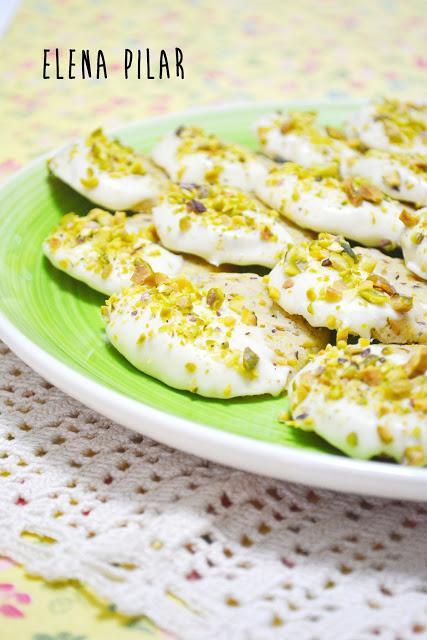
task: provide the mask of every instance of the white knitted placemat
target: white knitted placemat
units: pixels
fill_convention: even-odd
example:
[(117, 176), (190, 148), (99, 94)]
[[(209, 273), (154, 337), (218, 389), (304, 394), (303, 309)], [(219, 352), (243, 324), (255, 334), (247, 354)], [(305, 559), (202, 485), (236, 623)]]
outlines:
[[(127, 614), (146, 614), (181, 640), (267, 640), (278, 638), (305, 640), (360, 640), (376, 638), (398, 640), (427, 637), (427, 505), (349, 496), (267, 479), (216, 465), (168, 448), (113, 423), (71, 399), (37, 376), (0, 342), (0, 553), (23, 563), (29, 571), (49, 579), (74, 578), (80, 580)], [(41, 545), (34, 536), (21, 536), (25, 531), (55, 540)]]

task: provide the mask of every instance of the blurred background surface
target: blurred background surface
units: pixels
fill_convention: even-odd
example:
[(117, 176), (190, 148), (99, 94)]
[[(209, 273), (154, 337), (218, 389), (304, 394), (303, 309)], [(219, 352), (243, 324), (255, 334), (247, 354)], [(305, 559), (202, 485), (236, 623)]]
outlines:
[[(252, 100), (316, 98), (341, 99), (379, 95), (424, 97), (427, 85), (427, 6), (425, 0), (360, 0), (356, 3), (339, 0), (300, 0), (296, 3), (285, 0), (175, 0), (167, 2), (150, 0), (0, 0), (0, 11), (3, 15), (0, 66), (0, 113), (2, 136), (0, 155), (0, 179), (16, 170), (31, 158), (99, 125), (109, 125), (200, 105), (233, 101)], [(108, 63), (108, 80), (42, 80), (43, 48), (62, 50), (88, 48), (94, 51), (102, 47)], [(150, 47), (155, 54), (162, 48), (171, 51), (177, 46), (184, 51), (185, 80), (138, 80), (134, 77), (123, 80), (123, 50)]]

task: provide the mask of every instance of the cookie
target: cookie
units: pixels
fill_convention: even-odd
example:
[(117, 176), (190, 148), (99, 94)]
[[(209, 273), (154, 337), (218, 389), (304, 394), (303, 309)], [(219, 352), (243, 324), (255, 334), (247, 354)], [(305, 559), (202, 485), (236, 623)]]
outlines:
[(339, 177), (336, 164), (305, 168), (292, 162), (281, 166), (268, 165), (257, 162), (249, 162), (249, 168), (255, 193), (260, 199), (297, 225), (317, 232), (324, 231), (341, 235), (365, 245), (384, 247), (398, 244), (404, 227), (400, 217), (404, 208), (402, 204), (390, 198), (364, 178), (349, 178), (343, 181)]
[(164, 170), (174, 182), (202, 184), (220, 184), (248, 191), (252, 190), (247, 170), (247, 161), (254, 155), (247, 149), (235, 144), (223, 142), (213, 134), (206, 133), (202, 128), (195, 126), (183, 126), (163, 137), (153, 148), (151, 155), (155, 163)]
[(266, 208), (261, 202), (240, 191), (218, 185), (181, 185), (172, 185), (160, 204), (153, 208), (153, 219), (162, 244), (170, 250), (188, 253), (201, 257), (213, 265), (218, 265), (226, 263), (236, 265), (258, 265), (271, 268), (275, 265), (284, 246), (300, 239), (303, 231), (294, 231), (294, 227), (285, 223), (276, 212)]
[(417, 211), (416, 213), (408, 214), (403, 219), (406, 227), (401, 240), (403, 254), (406, 266), (415, 274), (421, 278), (427, 280), (427, 207)]
[(166, 183), (166, 177), (153, 164), (149, 158), (114, 139), (108, 138), (100, 128), (84, 139), (61, 151), (49, 160), (48, 167), (52, 173), (79, 193), (98, 205), (114, 211), (121, 210), (148, 211), (157, 199)]
[(427, 206), (427, 157), (420, 154), (399, 154), (376, 150), (370, 150), (362, 154), (354, 152), (341, 158), (340, 167), (341, 174), (344, 178), (353, 177), (363, 177), (392, 198), (413, 204), (417, 207)]
[(381, 99), (367, 104), (360, 108), (347, 124), (345, 129), (348, 136), (359, 138), (364, 145), (369, 148), (383, 150), (399, 154), (412, 153), (419, 153), (425, 155), (427, 151), (427, 104), (404, 101), (393, 99)]
[(316, 112), (305, 112), (285, 113), (277, 112), (263, 117), (255, 125), (256, 133), (263, 153), (279, 163), (290, 161), (305, 167), (310, 167), (324, 164), (337, 163), (347, 149), (345, 133), (335, 127), (329, 126), (323, 127), (316, 122)]
[(326, 346), (327, 332), (314, 331), (301, 319), (292, 319), (270, 300), (261, 277), (254, 274), (220, 274), (202, 275), (196, 282), (181, 276), (171, 279), (159, 274), (149, 274), (142, 284), (125, 290), (111, 297), (104, 308), (107, 335), (112, 344), (137, 368), (174, 388), (191, 391), (207, 397), (218, 398), (264, 394), (279, 395), (285, 388), (290, 374), (306, 362), (310, 354)]
[(370, 346), (350, 345), (342, 349), (330, 346), (323, 352), (315, 356), (294, 378), (289, 388), (289, 400), (294, 426), (309, 431), (313, 431), (343, 452), (354, 458), (368, 459), (377, 456), (384, 456), (408, 465), (423, 466), (427, 464), (427, 347), (416, 345), (403, 346), (375, 344)]
[(84, 282), (93, 289), (109, 295), (132, 283), (132, 279), (140, 266), (147, 263), (154, 270), (171, 276), (177, 274), (183, 265), (183, 259), (159, 245), (157, 235), (151, 217), (145, 213), (128, 216), (123, 212), (110, 213), (100, 209), (94, 209), (85, 216), (70, 213), (63, 217), (58, 226), (49, 236), (43, 244), (43, 252), (54, 266), (76, 279)]
[(303, 316), (313, 326), (338, 330), (338, 338), (345, 338), (350, 334), (368, 338), (374, 338), (385, 343), (427, 343), (427, 285), (409, 271), (401, 259), (387, 256), (377, 250), (358, 247), (353, 248), (342, 238), (321, 232), (317, 240), (290, 247), (268, 277), (269, 292), (273, 300), (289, 313)]

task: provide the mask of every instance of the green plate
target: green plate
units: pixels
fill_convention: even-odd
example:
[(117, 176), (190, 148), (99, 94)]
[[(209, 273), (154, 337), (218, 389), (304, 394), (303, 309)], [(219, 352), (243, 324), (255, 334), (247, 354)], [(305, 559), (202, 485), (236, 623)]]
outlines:
[[(62, 215), (72, 210), (85, 215), (92, 204), (46, 173), (46, 159), (42, 158), (15, 175), (0, 191), (0, 328), (2, 336), (22, 358), (51, 381), (87, 404), (124, 424), (174, 446), (241, 467), (305, 481), (313, 479), (283, 470), (285, 450), (321, 453), (325, 460), (335, 460), (341, 463), (380, 466), (390, 470), (398, 467), (377, 463), (356, 463), (343, 457), (319, 438), (279, 423), (277, 417), (287, 406), (286, 398), (250, 398), (227, 401), (205, 399), (189, 393), (174, 390), (136, 370), (106, 342), (99, 308), (105, 297), (53, 268), (42, 255), (41, 246), (43, 240)], [(317, 109), (323, 121), (337, 126), (354, 111), (356, 105), (304, 103), (289, 105), (271, 103), (206, 109), (153, 119), (121, 127), (114, 132), (124, 142), (147, 152), (159, 136), (183, 123), (196, 123), (226, 139), (256, 148), (256, 141), (252, 129), (257, 117), (275, 108)], [(261, 465), (257, 454), (265, 443), (271, 445), (259, 455), (271, 452)], [(278, 470), (274, 471), (269, 462), (276, 457)], [(329, 484), (319, 479), (318, 484)], [(253, 448), (255, 440), (260, 446)]]

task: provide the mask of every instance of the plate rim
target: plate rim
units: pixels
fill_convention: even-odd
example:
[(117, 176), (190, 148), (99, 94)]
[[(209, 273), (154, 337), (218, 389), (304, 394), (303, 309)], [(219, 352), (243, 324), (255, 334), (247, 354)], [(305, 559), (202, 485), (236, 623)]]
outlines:
[[(15, 326), (0, 309), (0, 338), (30, 367), (55, 386), (93, 410), (126, 427), (138, 432), (166, 445), (217, 463), (269, 477), (337, 491), (382, 497), (427, 501), (427, 470), (369, 460), (356, 460), (348, 457), (290, 447), (281, 443), (270, 443), (243, 435), (234, 434), (154, 408), (121, 393), (110, 389), (43, 350)], [(308, 103), (335, 107), (362, 104), (366, 100), (305, 100), (289, 102), (279, 101), (257, 102), (243, 101), (202, 107), (145, 118), (105, 130), (115, 133), (151, 122), (160, 122), (175, 117), (182, 117), (234, 110), (238, 108), (293, 108)], [(55, 152), (55, 150), (40, 155), (16, 172), (0, 185), (0, 192)]]

